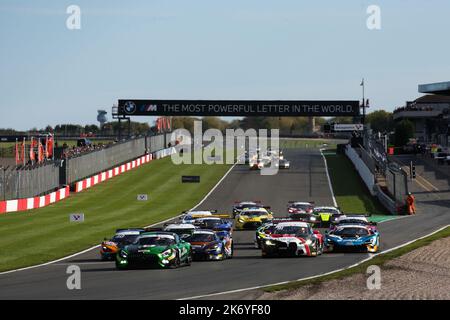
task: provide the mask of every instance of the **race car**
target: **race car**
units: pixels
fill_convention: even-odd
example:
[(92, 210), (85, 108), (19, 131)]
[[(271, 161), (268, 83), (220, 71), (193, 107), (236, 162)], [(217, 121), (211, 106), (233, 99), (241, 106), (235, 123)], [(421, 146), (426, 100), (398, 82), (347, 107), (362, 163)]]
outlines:
[(372, 229), (370, 227), (358, 224), (351, 224), (347, 225), (338, 226), (333, 230), (328, 232), (325, 237), (325, 244), (328, 252), (339, 251), (360, 251), (374, 253), (379, 250), (380, 238), (379, 232)]
[[(260, 201), (236, 201), (232, 209), (233, 217), (234, 219), (236, 215), (236, 214), (240, 213), (243, 209), (248, 208), (264, 208)], [(269, 207), (266, 207), (266, 209), (269, 209)]]
[(195, 225), (191, 224), (182, 223), (176, 224), (177, 223), (173, 223), (169, 224), (165, 224), (164, 231), (168, 232), (172, 232), (178, 234), (182, 240), (183, 239), (192, 234), (197, 227)]
[(216, 211), (218, 210), (193, 210), (191, 211), (184, 211), (180, 218), (179, 219), (181, 223), (185, 223), (190, 224), (195, 220), (203, 216), (210, 216), (218, 212)]
[(342, 214), (338, 207), (325, 206), (321, 206), (319, 207), (314, 207), (313, 212), (313, 214), (317, 217), (319, 226), (322, 227), (328, 227), (331, 223), (335, 221), (340, 217), (342, 216)]
[(134, 243), (126, 246), (119, 250), (116, 256), (116, 269), (126, 269), (139, 266), (149, 267), (172, 268), (177, 268), (183, 265), (190, 265), (192, 260), (192, 253), (191, 244), (182, 240), (176, 233), (160, 231), (158, 232), (145, 232), (140, 234)]
[(221, 217), (226, 215), (211, 215), (213, 216), (204, 217), (196, 219), (193, 223), (196, 227), (203, 229), (209, 229), (215, 231), (226, 231), (231, 233), (232, 229), (232, 221), (223, 218)]
[(317, 256), (322, 254), (323, 250), (323, 236), (317, 231), (312, 229), (310, 225), (306, 223), (297, 221), (285, 221), (277, 224), (271, 235), (266, 237), (261, 243), (262, 255), (263, 258), (278, 256)]
[(290, 167), (290, 162), (288, 160), (284, 159), (280, 159), (276, 165), (274, 165), (280, 169), (289, 169)]
[(225, 240), (220, 238), (214, 231), (210, 230), (202, 229), (198, 229), (193, 232), (190, 236), (186, 238), (186, 241), (190, 243), (192, 247), (192, 254), (194, 260), (223, 260), (231, 257), (233, 253), (232, 250), (232, 244), (230, 243), (228, 248), (225, 248), (227, 244)]
[(136, 240), (140, 233), (146, 230), (139, 228), (130, 228), (128, 229), (117, 229), (115, 234), (110, 240), (104, 239), (100, 246), (100, 252), (101, 260), (114, 260), (118, 251), (124, 246), (132, 243)]
[(276, 223), (270, 222), (266, 222), (261, 226), (256, 229), (254, 242), (255, 248), (261, 249), (261, 242), (265, 239), (272, 233), (276, 226)]
[(320, 222), (318, 217), (316, 216), (312, 213), (292, 213), (288, 215), (291, 220), (299, 221), (303, 222), (308, 223), (315, 226), (317, 224)]
[(288, 204), (287, 210), (289, 214), (300, 213), (312, 213), (314, 208), (314, 204), (311, 202), (291, 201), (289, 201)]
[(263, 157), (252, 159), (249, 162), (249, 166), (251, 170), (259, 169), (260, 170), (266, 167), (270, 167), (271, 163), (271, 158), (267, 156), (263, 156)]
[(261, 208), (255, 207), (257, 208), (247, 208), (243, 209), (240, 213), (235, 216), (235, 223), (234, 228), (237, 230), (241, 230), (250, 229), (254, 230), (259, 227), (264, 223), (268, 221), (273, 219), (272, 213), (265, 208)]
[(361, 225), (369, 227), (372, 230), (376, 232), (377, 230), (377, 224), (376, 222), (372, 222), (368, 220), (367, 216), (361, 215), (349, 215), (345, 214), (347, 215), (341, 215), (340, 217), (330, 224), (330, 228), (329, 229), (330, 231), (335, 230), (338, 226), (351, 225)]

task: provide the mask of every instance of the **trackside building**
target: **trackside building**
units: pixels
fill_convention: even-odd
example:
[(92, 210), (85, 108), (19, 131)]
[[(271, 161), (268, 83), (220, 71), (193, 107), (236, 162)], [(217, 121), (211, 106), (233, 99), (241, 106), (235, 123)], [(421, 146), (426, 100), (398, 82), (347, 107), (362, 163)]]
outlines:
[(450, 81), (444, 82), (418, 85), (418, 92), (426, 94), (416, 100), (407, 102), (406, 106), (399, 108), (394, 111), (394, 120), (399, 121), (407, 119), (413, 122), (415, 126), (415, 137), (419, 143), (436, 143), (446, 147), (450, 146)]

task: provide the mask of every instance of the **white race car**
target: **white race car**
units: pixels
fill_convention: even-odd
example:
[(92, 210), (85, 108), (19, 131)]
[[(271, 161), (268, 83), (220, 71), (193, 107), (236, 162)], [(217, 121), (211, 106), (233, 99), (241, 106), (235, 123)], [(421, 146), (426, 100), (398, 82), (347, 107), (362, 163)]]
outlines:
[(323, 236), (317, 231), (312, 229), (311, 225), (305, 222), (291, 221), (278, 223), (270, 235), (265, 238), (261, 243), (262, 255), (264, 257), (281, 256), (317, 256), (322, 254), (324, 245)]

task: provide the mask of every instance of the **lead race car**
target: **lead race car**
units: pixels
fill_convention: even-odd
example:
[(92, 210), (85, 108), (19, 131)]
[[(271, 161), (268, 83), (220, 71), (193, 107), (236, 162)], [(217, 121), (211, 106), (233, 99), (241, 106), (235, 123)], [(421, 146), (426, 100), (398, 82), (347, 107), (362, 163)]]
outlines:
[(149, 267), (176, 268), (182, 265), (190, 265), (192, 260), (192, 251), (190, 243), (181, 240), (177, 234), (170, 232), (156, 231), (158, 232), (145, 232), (140, 234), (134, 243), (126, 246), (119, 251), (116, 256), (116, 269), (126, 269), (132, 267), (142, 266)]
[(370, 226), (366, 226), (359, 224), (351, 224), (338, 226), (333, 230), (328, 232), (325, 237), (326, 250), (329, 252), (338, 251), (360, 251), (372, 253), (378, 253), (380, 241), (380, 235), (378, 231), (373, 230)]
[(323, 253), (323, 236), (317, 231), (312, 229), (310, 225), (304, 222), (294, 221), (287, 221), (278, 223), (271, 234), (268, 236), (261, 242), (262, 256), (264, 258), (276, 256), (313, 256), (315, 257)]

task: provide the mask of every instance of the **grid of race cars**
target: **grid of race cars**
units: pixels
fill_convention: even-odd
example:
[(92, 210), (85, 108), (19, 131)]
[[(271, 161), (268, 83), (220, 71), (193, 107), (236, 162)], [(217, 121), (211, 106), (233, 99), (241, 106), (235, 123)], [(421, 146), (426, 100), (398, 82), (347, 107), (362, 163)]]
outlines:
[(253, 230), (255, 250), (260, 250), (262, 258), (279, 257), (317, 257), (326, 252), (344, 251), (376, 253), (379, 249), (380, 236), (375, 223), (369, 221), (367, 216), (343, 214), (338, 207), (315, 206), (312, 202), (290, 201), (287, 205), (287, 216), (282, 218), (275, 217), (269, 206), (264, 205), (259, 201), (238, 201), (232, 207), (232, 214), (218, 214), (216, 210), (198, 210), (184, 212), (177, 222), (164, 224), (161, 228), (137, 228), (119, 229), (112, 238), (101, 243), (100, 254), (102, 260), (114, 260), (118, 269), (125, 269), (141, 267), (175, 268), (190, 265), (194, 261), (221, 261), (232, 258), (234, 252), (233, 233), (243, 230)]

